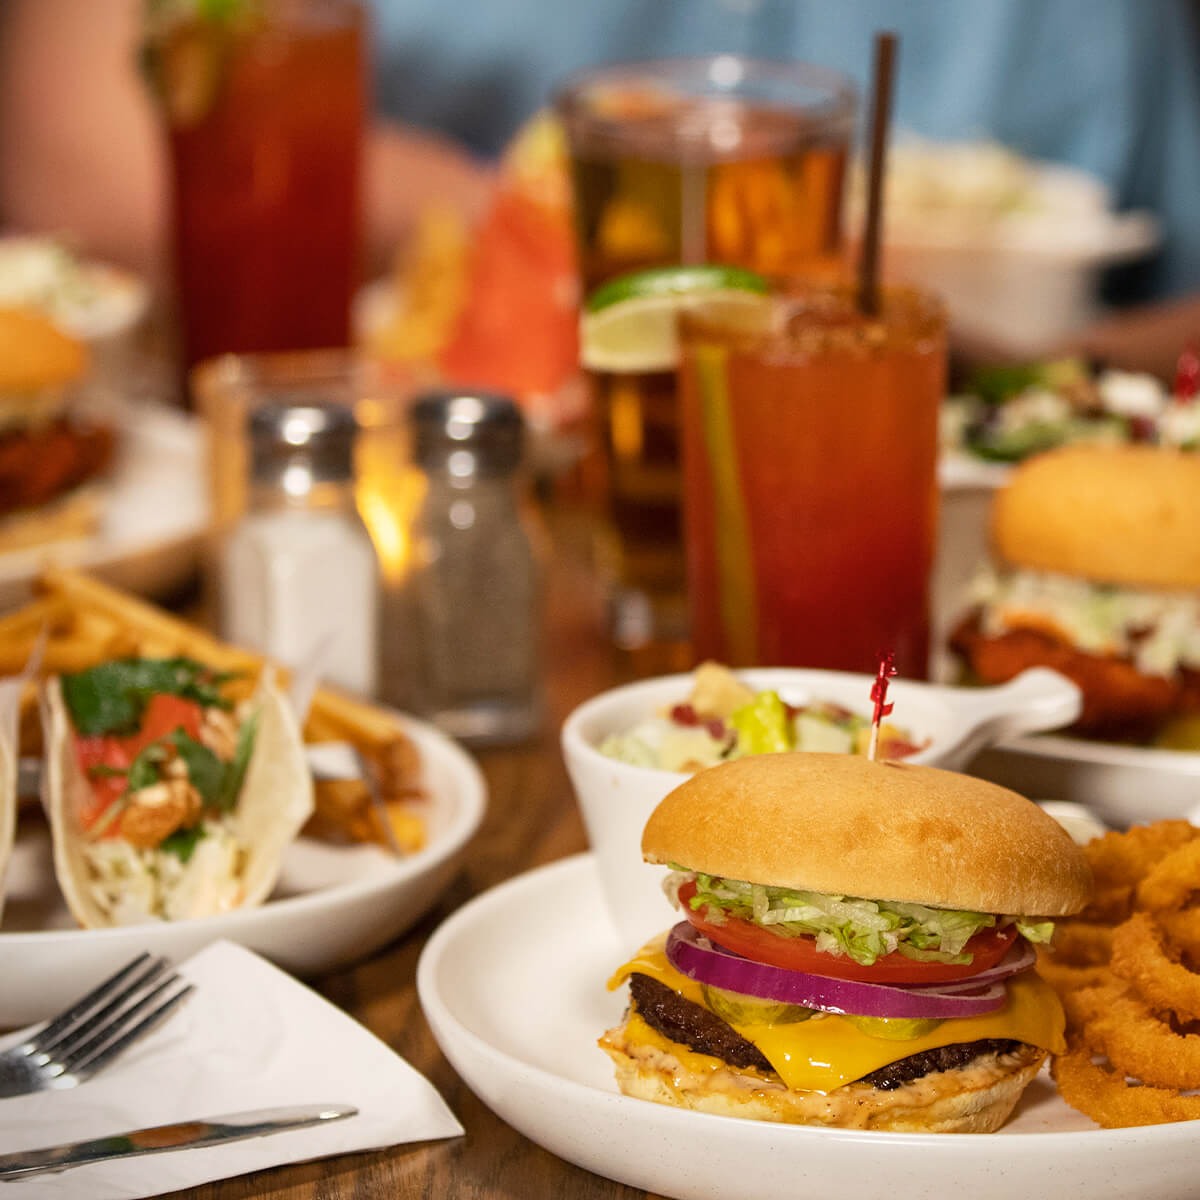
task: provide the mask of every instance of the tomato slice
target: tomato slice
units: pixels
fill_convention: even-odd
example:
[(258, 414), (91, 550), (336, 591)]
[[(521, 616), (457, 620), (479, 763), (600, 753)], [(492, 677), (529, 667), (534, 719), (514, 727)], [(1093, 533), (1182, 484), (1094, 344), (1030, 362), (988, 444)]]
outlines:
[[(122, 795), (126, 788), (125, 774), (94, 774), (93, 769), (98, 766), (108, 767), (121, 772), (127, 771), (132, 759), (121, 743), (121, 739), (108, 736), (93, 736), (75, 738), (76, 759), (90, 785), (90, 793), (81, 802), (80, 819), (84, 829), (90, 829), (100, 818), (110, 805)], [(115, 836), (119, 829), (119, 820), (106, 830), (106, 835)]]
[(726, 949), (743, 957), (787, 969), (829, 977), (889, 984), (931, 984), (964, 978), (981, 972), (1000, 962), (1017, 937), (1016, 926), (983, 929), (968, 941), (964, 951), (972, 953), (972, 962), (965, 964), (915, 961), (896, 951), (880, 958), (870, 966), (859, 964), (847, 956), (817, 951), (814, 937), (782, 935), (742, 918), (727, 916), (721, 924), (707, 920), (702, 911), (692, 911), (689, 902), (697, 890), (694, 882), (690, 881), (679, 888), (679, 897), (685, 918), (709, 939)]
[[(180, 727), (191, 737), (198, 740), (204, 709), (195, 702), (169, 693), (155, 693), (149, 700), (143, 713), (141, 727), (137, 733), (125, 736), (112, 735), (75, 737), (76, 758), (90, 784), (90, 795), (82, 804), (80, 819), (84, 829), (90, 829), (126, 790), (125, 774), (94, 773), (94, 767), (105, 766), (124, 773), (139, 753), (153, 742)], [(115, 820), (107, 827), (103, 837), (117, 837), (120, 832), (120, 820)]]
[(141, 726), (137, 733), (120, 739), (132, 759), (142, 750), (153, 742), (178, 728), (182, 728), (191, 738), (198, 739), (203, 716), (203, 708), (194, 701), (170, 693), (156, 693), (150, 697), (142, 716)]

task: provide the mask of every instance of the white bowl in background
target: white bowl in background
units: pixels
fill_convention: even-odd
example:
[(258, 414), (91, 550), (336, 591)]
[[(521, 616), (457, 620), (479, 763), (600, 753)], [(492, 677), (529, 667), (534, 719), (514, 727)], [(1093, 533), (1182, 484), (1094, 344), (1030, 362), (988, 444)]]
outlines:
[[(591, 846), (595, 853), (608, 907), (620, 933), (631, 948), (672, 922), (673, 912), (661, 889), (664, 870), (641, 861), (642, 827), (659, 801), (689, 776), (683, 773), (631, 765), (603, 755), (598, 748), (610, 734), (626, 733), (642, 721), (687, 698), (693, 676), (680, 674), (652, 679), (604, 692), (580, 705), (567, 717), (561, 734), (563, 752)], [(969, 689), (899, 680), (892, 682), (888, 698), (897, 705), (891, 721), (911, 734), (915, 743), (929, 743), (904, 761), (960, 770), (986, 745), (1022, 734), (1053, 729), (1069, 724), (1079, 713), (1080, 693), (1073, 684), (1053, 671), (1038, 667), (999, 687)], [(757, 668), (737, 672), (755, 690), (774, 689), (791, 705), (825, 699), (862, 713), (868, 712), (872, 677), (861, 674), (793, 668)]]

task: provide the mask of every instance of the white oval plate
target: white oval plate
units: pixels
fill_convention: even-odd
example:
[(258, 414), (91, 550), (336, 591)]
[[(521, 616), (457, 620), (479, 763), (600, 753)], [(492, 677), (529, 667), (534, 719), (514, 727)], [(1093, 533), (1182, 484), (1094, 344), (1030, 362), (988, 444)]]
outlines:
[(58, 1011), (144, 949), (177, 962), (217, 939), (229, 939), (257, 951), (296, 975), (309, 976), (333, 970), (367, 955), (399, 935), (425, 913), (452, 876), (466, 844), (476, 831), (484, 814), (486, 789), (477, 765), (458, 745), (426, 723), (404, 718), (404, 726), (420, 753), (428, 802), (428, 841), (419, 853), (398, 859), (373, 846), (338, 847), (302, 838), (289, 851), (275, 896), (263, 906), (189, 921), (86, 930), (75, 927), (53, 877), (48, 836), (19, 838), (10, 867), (0, 944), (0, 1028), (30, 1023)]
[(1090, 1200), (1193, 1200), (1200, 1125), (1193, 1123), (1103, 1131), (1065, 1105), (1044, 1077), (1034, 1082), (1006, 1129), (995, 1135), (912, 1135), (788, 1126), (689, 1112), (620, 1095), (596, 1038), (620, 1018), (626, 997), (605, 991), (605, 980), (622, 961), (620, 942), (604, 914), (594, 863), (585, 854), (530, 872), (478, 897), (447, 920), (428, 943), (418, 966), (418, 988), (423, 1009), (443, 1052), (471, 1089), (511, 1126), (558, 1156), (608, 1178), (682, 1200), (773, 1200), (802, 1196), (809, 1200), (929, 1200), (958, 1195), (977, 1200), (1055, 1200), (1084, 1195)]
[(1200, 753), (1169, 750), (1094, 741), (1059, 735), (1017, 737), (985, 750), (971, 762), (970, 772), (1010, 787), (1034, 799), (1054, 798), (1087, 804), (1109, 825), (1120, 827), (1166, 819), (1188, 819), (1200, 825)]

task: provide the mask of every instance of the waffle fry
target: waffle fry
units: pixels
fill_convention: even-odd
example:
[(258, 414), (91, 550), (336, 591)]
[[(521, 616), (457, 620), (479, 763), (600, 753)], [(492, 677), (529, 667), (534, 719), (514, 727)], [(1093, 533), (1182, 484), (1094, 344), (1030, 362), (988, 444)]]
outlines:
[[(248, 696), (267, 661), (261, 656), (229, 645), (198, 627), (73, 569), (49, 568), (35, 580), (35, 598), (30, 604), (0, 619), (0, 676), (19, 672), (39, 635), (46, 633), (41, 676), (79, 671), (116, 657), (181, 655), (199, 660), (220, 671), (239, 672), (244, 678), (233, 687)], [(381, 804), (372, 803), (371, 789), (361, 780), (316, 781), (316, 813), (309, 832), (336, 840), (368, 841), (410, 852), (420, 848), (425, 838), (419, 754), (397, 718), (387, 711), (324, 687), (317, 687), (304, 728), (305, 742), (347, 741), (358, 750), (377, 787)], [(42, 749), (35, 688), (31, 686), (23, 698), (20, 731), (20, 754), (40, 757)], [(277, 676), (286, 684), (289, 671), (276, 665)]]

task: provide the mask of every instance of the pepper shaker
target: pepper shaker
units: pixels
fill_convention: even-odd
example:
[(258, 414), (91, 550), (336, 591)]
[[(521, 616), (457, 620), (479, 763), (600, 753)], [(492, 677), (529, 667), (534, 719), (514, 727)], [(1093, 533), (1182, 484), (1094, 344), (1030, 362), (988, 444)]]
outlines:
[(522, 516), (519, 484), (524, 435), (521, 413), (508, 397), (480, 392), (440, 391), (425, 394), (414, 403), (410, 415), (414, 462), (424, 476), (424, 496), (412, 525), (412, 562), (401, 589), (396, 617), (405, 651), (399, 675), (384, 682), (395, 698), (460, 740), (480, 744), (519, 741), (536, 731), (540, 718), (540, 674), (541, 578), (531, 538)]

